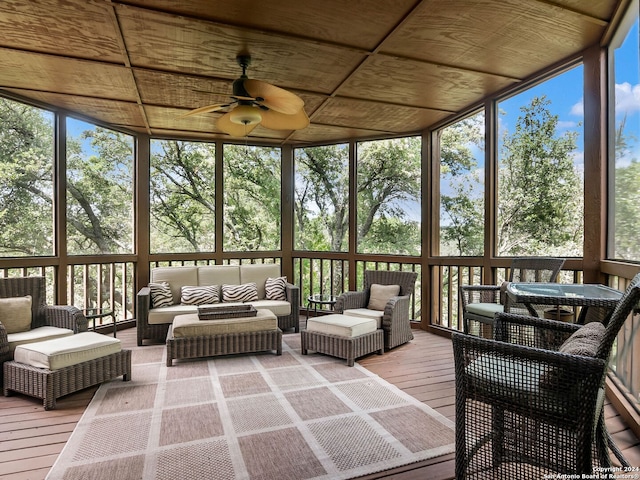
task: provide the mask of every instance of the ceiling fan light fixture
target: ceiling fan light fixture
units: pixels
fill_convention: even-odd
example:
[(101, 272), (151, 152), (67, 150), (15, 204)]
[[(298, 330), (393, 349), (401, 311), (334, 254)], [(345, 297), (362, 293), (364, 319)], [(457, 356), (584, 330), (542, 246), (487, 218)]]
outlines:
[(230, 112), (230, 121), (236, 124), (245, 125), (254, 125), (261, 122), (262, 118), (259, 108), (249, 105), (239, 105)]

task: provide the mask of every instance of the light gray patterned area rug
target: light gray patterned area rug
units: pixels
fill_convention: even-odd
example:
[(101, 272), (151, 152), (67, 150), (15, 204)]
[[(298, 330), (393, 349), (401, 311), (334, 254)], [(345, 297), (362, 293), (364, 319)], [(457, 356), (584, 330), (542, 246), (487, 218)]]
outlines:
[(272, 480), (277, 479), (346, 479), (373, 473), (454, 452), (453, 422), (360, 366), (346, 367), (345, 361), (318, 354), (300, 355), (300, 335), (285, 335), (281, 357), (271, 353), (175, 361), (173, 367), (165, 367), (165, 349), (163, 345), (135, 348), (132, 382), (110, 381), (100, 387), (47, 478), (51, 480), (116, 480), (149, 479), (165, 480), (244, 479)]

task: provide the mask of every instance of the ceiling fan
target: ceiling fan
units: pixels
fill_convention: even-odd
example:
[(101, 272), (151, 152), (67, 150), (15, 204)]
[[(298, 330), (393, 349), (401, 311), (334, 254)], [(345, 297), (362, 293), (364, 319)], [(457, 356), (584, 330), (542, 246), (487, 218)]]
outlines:
[(251, 57), (247, 55), (237, 55), (237, 62), (242, 68), (242, 75), (233, 82), (233, 91), (230, 102), (210, 105), (195, 109), (183, 115), (183, 117), (223, 110), (229, 107), (234, 107), (217, 120), (216, 126), (220, 130), (232, 136), (246, 136), (259, 124), (266, 128), (276, 130), (296, 130), (306, 128), (309, 124), (309, 119), (303, 107), (305, 102), (296, 95), (288, 91), (265, 82), (247, 78), (246, 71), (251, 62)]

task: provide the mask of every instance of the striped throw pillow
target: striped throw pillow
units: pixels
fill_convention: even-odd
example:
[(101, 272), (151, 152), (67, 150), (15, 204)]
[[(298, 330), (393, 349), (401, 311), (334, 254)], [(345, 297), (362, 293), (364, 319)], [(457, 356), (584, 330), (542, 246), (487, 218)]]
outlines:
[(173, 305), (173, 298), (169, 283), (165, 282), (159, 283), (149, 283), (149, 285), (151, 296), (151, 300), (152, 308), (157, 308), (169, 306)]
[(181, 303), (185, 305), (196, 305), (213, 304), (219, 302), (219, 288), (216, 284), (211, 286), (185, 286), (181, 287)]
[(265, 282), (265, 296), (267, 300), (277, 300), (286, 301), (286, 277), (278, 277), (274, 278), (268, 278)]
[(222, 287), (222, 294), (223, 302), (241, 302), (254, 301), (258, 300), (257, 283), (248, 283), (246, 284), (235, 285), (223, 284)]

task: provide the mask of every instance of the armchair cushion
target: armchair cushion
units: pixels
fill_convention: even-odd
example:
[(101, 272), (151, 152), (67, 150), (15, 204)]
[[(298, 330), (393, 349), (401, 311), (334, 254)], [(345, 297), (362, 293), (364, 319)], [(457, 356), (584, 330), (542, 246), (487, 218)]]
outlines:
[(212, 285), (208, 286), (181, 286), (181, 304), (186, 305), (202, 305), (219, 303), (220, 298), (219, 291), (219, 287), (216, 285)]
[(367, 309), (365, 308), (358, 308), (356, 309), (348, 309), (343, 311), (344, 315), (352, 317), (356, 317), (368, 319), (375, 319), (377, 324), (377, 328), (382, 328), (382, 319), (385, 311)]
[(162, 282), (158, 283), (149, 283), (149, 287), (151, 294), (151, 300), (152, 308), (156, 308), (165, 307), (173, 305), (173, 298), (171, 290), (168, 282)]
[(559, 349), (560, 352), (570, 354), (594, 357), (605, 334), (605, 329), (604, 325), (598, 322), (591, 322), (580, 328), (574, 333), (563, 343)]
[(371, 310), (378, 310), (383, 311), (390, 298), (398, 295), (400, 291), (400, 285), (388, 285), (372, 284), (370, 290), (369, 304), (367, 308)]
[(5, 327), (7, 334), (23, 332), (30, 330), (32, 322), (32, 297), (29, 295), (21, 297), (0, 298), (0, 321)]
[(466, 308), (469, 313), (485, 317), (493, 318), (496, 313), (504, 312), (504, 305), (499, 304), (495, 303), (469, 303)]
[(9, 351), (13, 353), (18, 345), (22, 345), (57, 338), (74, 335), (74, 331), (70, 329), (62, 328), (51, 326), (43, 326), (31, 330), (9, 334), (7, 335), (7, 339), (9, 347)]

